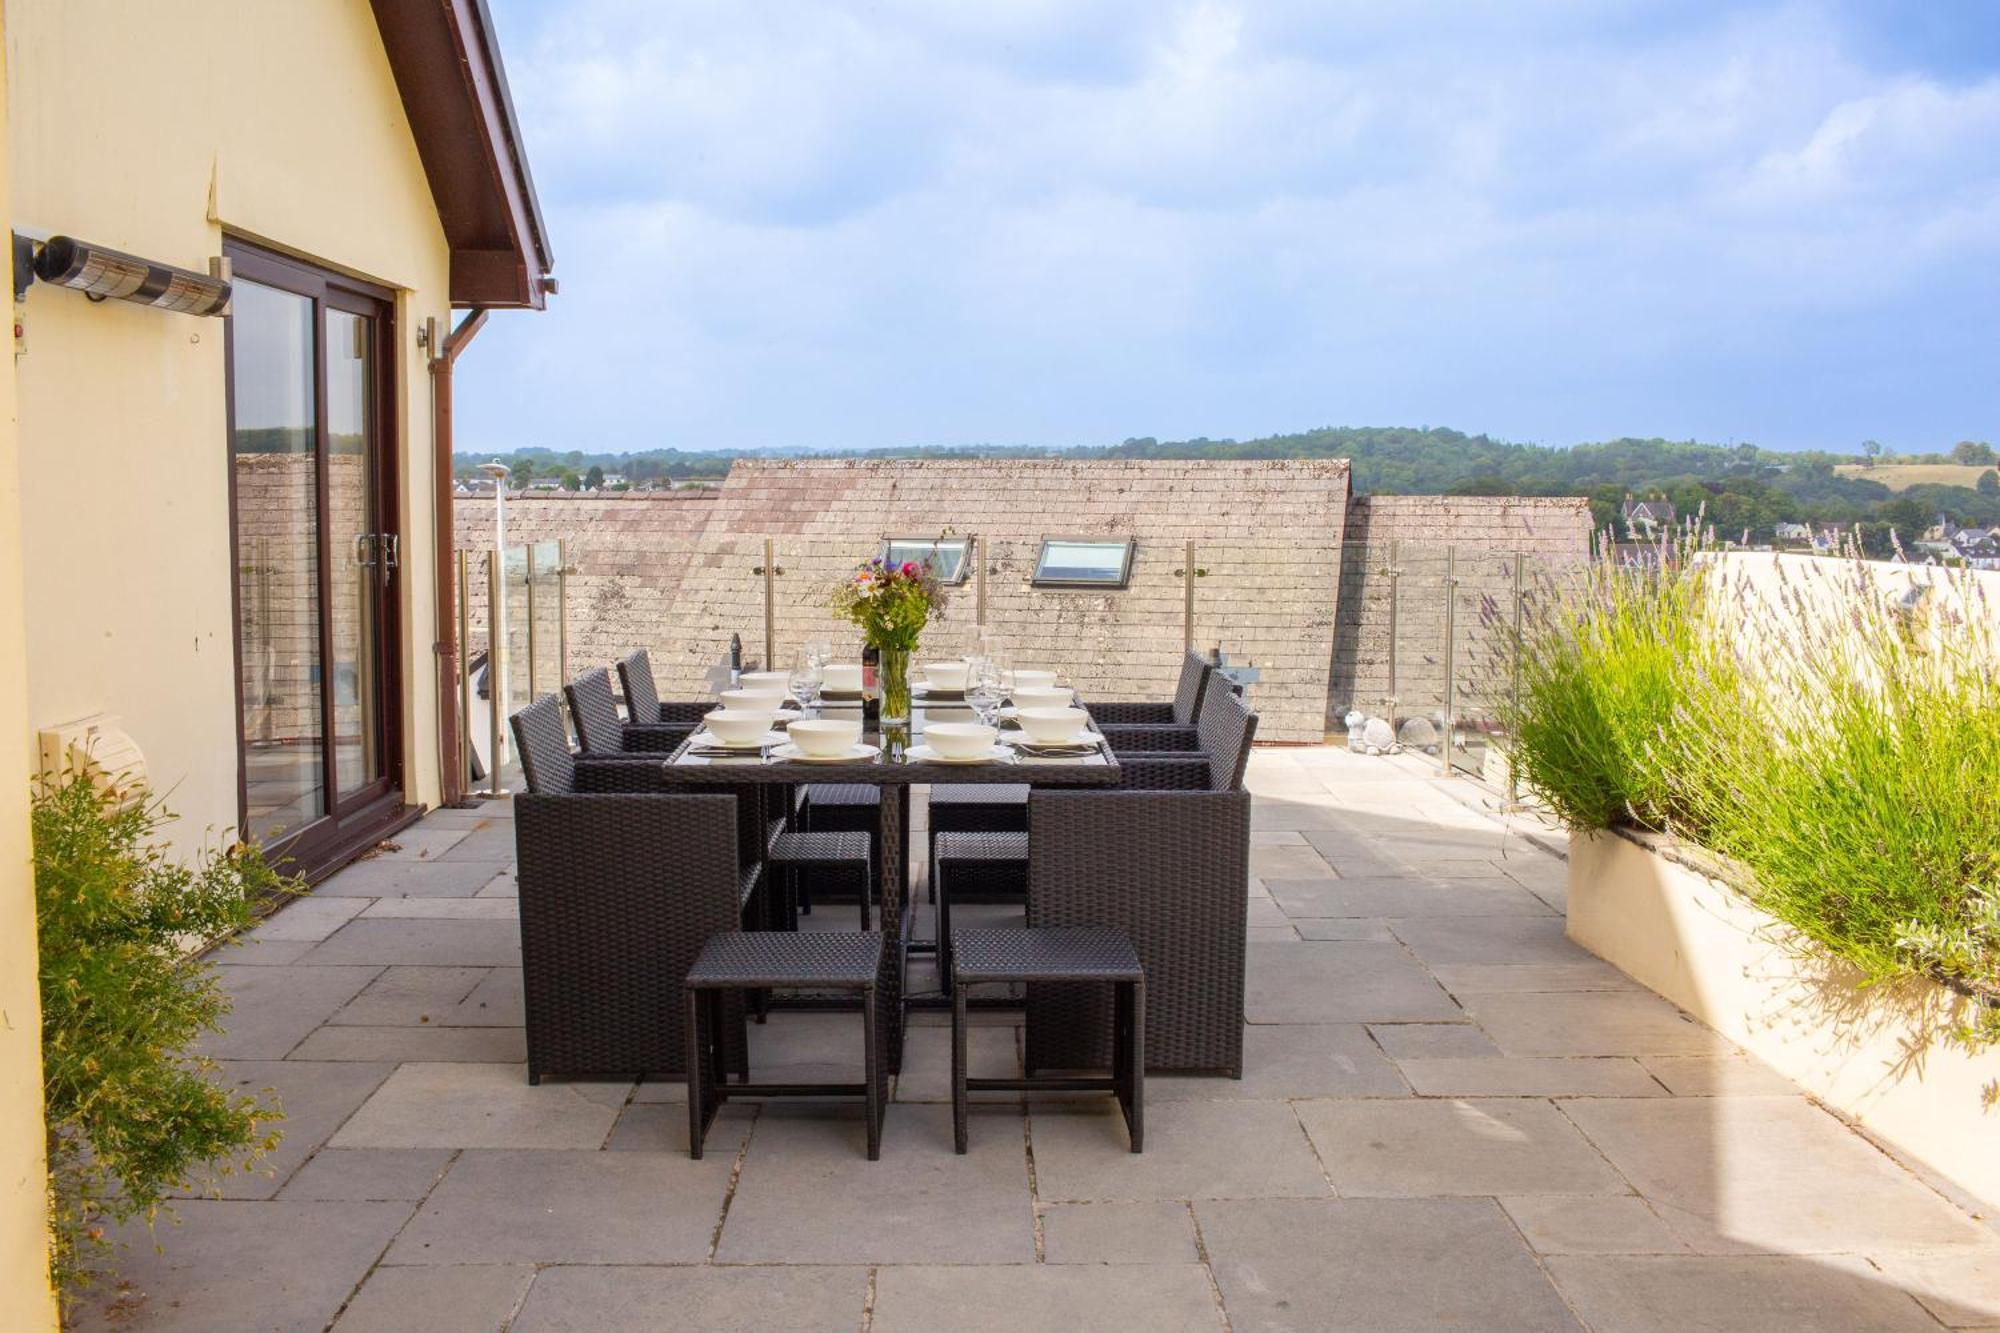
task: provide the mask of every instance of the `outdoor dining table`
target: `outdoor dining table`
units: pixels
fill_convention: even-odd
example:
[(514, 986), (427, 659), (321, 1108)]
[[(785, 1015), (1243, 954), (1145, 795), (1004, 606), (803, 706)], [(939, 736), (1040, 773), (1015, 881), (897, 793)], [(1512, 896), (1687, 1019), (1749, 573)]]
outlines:
[[(866, 784), (884, 789), (879, 813), (881, 854), (875, 873), (881, 903), (880, 922), (893, 965), (882, 1003), (889, 1017), (887, 1051), (889, 1072), (900, 1072), (905, 1012), (904, 982), (909, 949), (905, 917), (909, 880), (909, 792), (913, 785), (974, 784), (1011, 784), (1035, 786), (1114, 786), (1122, 771), (1109, 745), (1100, 736), (1095, 752), (1085, 755), (1040, 756), (1021, 753), (988, 762), (945, 762), (891, 754), (879, 732), (864, 733), (863, 742), (881, 747), (881, 752), (863, 759), (831, 761), (787, 759), (765, 753), (715, 754), (696, 752), (692, 736), (669, 754), (662, 769), (669, 785), (743, 787), (742, 796), (763, 800), (773, 788), (805, 784)], [(974, 715), (963, 703), (927, 701), (920, 696), (913, 702), (911, 746), (920, 744), (925, 726), (932, 721), (970, 721)], [(820, 717), (861, 716), (861, 703), (827, 701), (817, 706)]]

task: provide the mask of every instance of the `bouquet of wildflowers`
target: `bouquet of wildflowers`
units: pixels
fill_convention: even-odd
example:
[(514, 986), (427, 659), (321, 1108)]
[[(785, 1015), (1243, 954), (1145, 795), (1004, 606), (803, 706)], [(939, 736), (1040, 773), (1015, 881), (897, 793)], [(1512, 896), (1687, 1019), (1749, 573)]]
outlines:
[(935, 576), (932, 560), (890, 564), (878, 556), (859, 566), (854, 575), (836, 586), (831, 603), (835, 613), (859, 626), (870, 647), (915, 651), (921, 632), (933, 615), (942, 615), (947, 594)]

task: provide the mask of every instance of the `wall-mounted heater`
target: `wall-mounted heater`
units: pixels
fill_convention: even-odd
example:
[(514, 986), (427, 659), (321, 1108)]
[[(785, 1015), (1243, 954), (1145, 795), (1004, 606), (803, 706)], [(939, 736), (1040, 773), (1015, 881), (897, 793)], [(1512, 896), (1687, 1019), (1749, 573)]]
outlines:
[[(92, 300), (119, 299), (164, 310), (201, 316), (219, 316), (228, 313), (231, 290), (225, 260), (211, 260), (212, 273), (203, 274), (134, 256), (59, 234), (40, 244), (33, 254), (32, 276), (47, 284), (76, 289)], [(24, 237), (15, 234), (17, 300), (25, 293), (26, 282), (20, 268)]]

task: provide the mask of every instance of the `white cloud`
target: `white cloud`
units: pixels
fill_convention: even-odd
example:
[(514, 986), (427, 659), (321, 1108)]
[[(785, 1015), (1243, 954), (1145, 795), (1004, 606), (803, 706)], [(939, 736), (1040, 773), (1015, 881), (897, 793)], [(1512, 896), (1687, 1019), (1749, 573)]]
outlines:
[[(1443, 422), (1544, 439), (1655, 431), (1793, 442), (1980, 432), (1971, 323), (2000, 290), (1991, 262), (2000, 198), (2000, 78), (1956, 82), (1880, 63), (1835, 16), (1815, 5), (1544, 4), (1104, 3), (730, 5), (719, 0), (581, 0), (501, 15), (515, 92), (555, 236), (564, 291), (545, 316), (507, 320), (466, 364), (468, 425), (497, 444), (864, 445), (922, 442), (1097, 442), (1134, 434), (1244, 434), (1337, 421)], [(1898, 330), (1917, 320), (1966, 333), (1964, 357), (1913, 357)]]

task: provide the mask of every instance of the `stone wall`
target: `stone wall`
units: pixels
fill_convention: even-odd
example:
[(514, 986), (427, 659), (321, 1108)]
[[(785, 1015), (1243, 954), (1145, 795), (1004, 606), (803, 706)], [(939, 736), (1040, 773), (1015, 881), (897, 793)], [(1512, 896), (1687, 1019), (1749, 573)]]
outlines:
[[(738, 462), (720, 491), (705, 500), (662, 496), (532, 496), (509, 500), (509, 543), (542, 536), (571, 535), (571, 668), (610, 661), (639, 645), (652, 651), (663, 693), (693, 695), (738, 632), (750, 657), (764, 656), (763, 542), (775, 543), (776, 658), (786, 665), (807, 638), (827, 638), (843, 658), (859, 655), (858, 635), (825, 610), (831, 588), (888, 536), (973, 535), (985, 543), (986, 615), (981, 628), (975, 579), (955, 588), (946, 616), (925, 635), (925, 656), (961, 654), (981, 642), (1015, 664), (1056, 667), (1097, 697), (1164, 697), (1171, 692), (1183, 646), (1185, 542), (1197, 541), (1196, 643), (1263, 670), (1255, 695), (1266, 739), (1317, 740), (1321, 734), (1349, 469), (1343, 460), (1230, 461), (808, 460)], [(1029, 581), (1044, 536), (1137, 538), (1130, 585), (1122, 590), (1037, 589)], [(491, 507), (472, 501), (459, 506), (459, 543), (478, 552), (491, 546)], [(483, 625), (484, 586), (473, 597), (474, 617)]]
[(1518, 553), (1530, 585), (1538, 572), (1589, 559), (1592, 525), (1588, 502), (1580, 498), (1505, 498), (1440, 496), (1358, 497), (1350, 503), (1326, 714), (1331, 730), (1351, 707), (1376, 715), (1441, 715), (1446, 694), (1446, 602), (1449, 593), (1452, 626), (1451, 677), (1456, 681), (1455, 714), (1462, 720), (1476, 720), (1487, 711), (1494, 691), (1505, 687), (1506, 665), (1493, 629), (1510, 618)]

